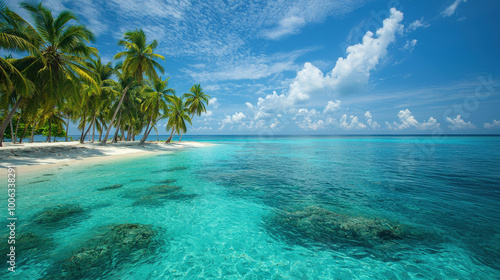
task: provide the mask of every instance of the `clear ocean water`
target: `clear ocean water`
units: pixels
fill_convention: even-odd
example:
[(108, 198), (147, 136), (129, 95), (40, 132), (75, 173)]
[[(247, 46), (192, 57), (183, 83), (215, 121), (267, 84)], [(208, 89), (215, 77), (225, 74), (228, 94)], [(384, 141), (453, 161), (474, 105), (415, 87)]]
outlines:
[[(398, 137), (394, 136), (358, 137), (278, 137), (270, 138), (231, 136), (189, 137), (185, 140), (207, 141), (218, 145), (111, 162), (64, 166), (32, 174), (18, 174), (18, 238), (24, 239), (17, 251), (17, 269), (13, 275), (2, 268), (0, 276), (6, 279), (334, 279), (500, 279), (500, 137)], [(123, 231), (116, 230), (122, 224), (134, 224)]]

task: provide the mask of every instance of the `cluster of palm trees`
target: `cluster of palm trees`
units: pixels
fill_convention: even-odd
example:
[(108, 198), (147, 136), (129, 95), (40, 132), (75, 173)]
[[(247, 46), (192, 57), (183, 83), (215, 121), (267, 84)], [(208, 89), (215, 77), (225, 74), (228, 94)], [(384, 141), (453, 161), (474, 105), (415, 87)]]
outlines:
[(0, 146), (8, 129), (13, 142), (31, 133), (30, 142), (43, 126), (48, 133), (46, 141), (51, 141), (53, 131), (66, 131), (66, 142), (69, 123), (76, 122), (81, 131), (80, 142), (84, 141), (89, 135), (94, 142), (97, 130), (99, 141), (104, 145), (109, 140), (111, 129), (116, 128), (111, 142), (122, 140), (133, 141), (137, 135), (143, 134), (140, 144), (144, 143), (153, 129), (158, 133), (159, 120), (168, 119), (166, 127), (170, 134), (169, 143), (174, 133), (182, 136), (187, 130), (186, 122), (191, 124), (191, 118), (206, 111), (210, 97), (204, 93), (200, 85), (196, 84), (185, 94), (181, 97), (176, 96), (175, 90), (168, 87), (169, 78), (163, 79), (157, 74), (165, 71), (157, 60), (166, 60), (163, 56), (154, 52), (158, 45), (156, 39), (149, 44), (143, 30), (127, 31), (117, 44), (125, 49), (113, 57), (119, 61), (113, 66), (111, 62), (103, 63), (96, 49), (88, 45), (96, 40), (92, 32), (78, 22), (78, 18), (70, 11), (64, 11), (54, 17), (51, 11), (42, 5), (31, 2), (21, 3), (21, 7), (28, 11), (32, 18), (32, 25), (0, 1), (0, 48), (6, 52), (21, 54), (23, 58), (0, 57)]

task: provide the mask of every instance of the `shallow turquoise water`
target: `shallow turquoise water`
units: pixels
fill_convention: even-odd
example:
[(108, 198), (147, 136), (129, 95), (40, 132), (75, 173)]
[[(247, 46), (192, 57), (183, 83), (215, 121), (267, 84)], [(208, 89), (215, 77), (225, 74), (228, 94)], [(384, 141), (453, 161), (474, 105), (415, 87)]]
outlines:
[[(65, 166), (38, 174), (20, 176), (17, 189), (18, 201), (19, 234), (31, 232), (38, 237), (37, 246), (18, 251), (18, 268), (15, 274), (3, 274), (14, 279), (34, 279), (60, 277), (61, 264), (65, 264), (93, 239), (112, 225), (128, 223), (152, 225), (156, 233), (154, 249), (147, 254), (126, 257), (115, 253), (107, 266), (99, 270), (101, 279), (193, 279), (197, 278), (256, 279), (500, 279), (500, 137), (288, 137), (269, 139), (254, 137), (206, 137), (214, 146), (161, 154), (104, 164), (87, 164), (74, 167)], [(52, 223), (36, 223), (42, 211), (61, 204), (79, 207), (83, 211)], [(150, 187), (169, 184), (178, 187), (168, 194), (155, 192)], [(97, 278), (84, 272), (68, 279)], [(313, 216), (301, 217), (306, 211), (317, 211)], [(380, 233), (380, 226), (397, 233)], [(97, 189), (118, 184), (124, 186), (103, 190)]]

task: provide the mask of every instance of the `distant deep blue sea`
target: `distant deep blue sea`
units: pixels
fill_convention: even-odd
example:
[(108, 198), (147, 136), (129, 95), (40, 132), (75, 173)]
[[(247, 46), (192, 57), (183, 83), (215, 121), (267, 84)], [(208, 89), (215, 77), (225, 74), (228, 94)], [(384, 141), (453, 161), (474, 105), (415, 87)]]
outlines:
[(29, 241), (17, 250), (18, 260), (16, 274), (1, 272), (6, 278), (19, 279), (347, 279), (500, 279), (500, 137), (460, 136), (433, 137), (429, 136), (260, 137), (240, 136), (185, 136), (183, 140), (207, 141), (216, 145), (110, 162), (64, 166), (31, 174), (18, 174), (18, 235)]

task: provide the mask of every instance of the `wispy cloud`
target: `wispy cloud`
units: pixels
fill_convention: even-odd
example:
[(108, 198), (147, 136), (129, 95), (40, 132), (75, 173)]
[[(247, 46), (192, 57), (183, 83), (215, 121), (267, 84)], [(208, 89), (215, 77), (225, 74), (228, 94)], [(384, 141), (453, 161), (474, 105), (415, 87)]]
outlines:
[(316, 23), (324, 21), (329, 16), (334, 16), (349, 13), (362, 5), (364, 1), (340, 0), (335, 1), (321, 0), (299, 0), (297, 1), (285, 1), (277, 3), (271, 1), (269, 7), (278, 12), (273, 14), (267, 14), (270, 16), (274, 16), (274, 19), (278, 19), (277, 21), (272, 18), (268, 18), (266, 21), (266, 27), (262, 32), (263, 37), (268, 39), (277, 40), (290, 35), (298, 33), (306, 25), (312, 23)]
[(490, 123), (484, 123), (484, 128), (489, 129), (491, 129), (500, 128), (500, 121), (495, 119), (496, 120), (494, 120)]
[(406, 30), (409, 31), (414, 31), (420, 28), (426, 28), (430, 26), (430, 24), (426, 22), (425, 22), (423, 18), (419, 19), (421, 20), (416, 20), (410, 24)]
[[(107, 33), (109, 31), (109, 27), (105, 20), (103, 15), (105, 2), (101, 0), (82, 0), (78, 1), (64, 0), (45, 0), (42, 4), (52, 10), (54, 16), (57, 16), (62, 10), (72, 10), (79, 18), (81, 23), (84, 24), (97, 36)], [(7, 0), (6, 3), (9, 7), (20, 14), (24, 18), (29, 21), (31, 21), (30, 13), (20, 7), (20, 1), (16, 0)]]
[(445, 17), (449, 17), (453, 15), (455, 12), (459, 4), (464, 3), (468, 0), (454, 0), (454, 2), (444, 10), (443, 10), (441, 14)]

